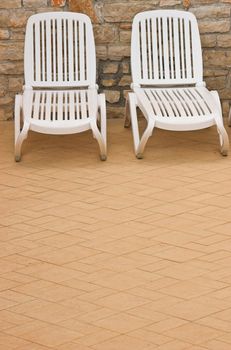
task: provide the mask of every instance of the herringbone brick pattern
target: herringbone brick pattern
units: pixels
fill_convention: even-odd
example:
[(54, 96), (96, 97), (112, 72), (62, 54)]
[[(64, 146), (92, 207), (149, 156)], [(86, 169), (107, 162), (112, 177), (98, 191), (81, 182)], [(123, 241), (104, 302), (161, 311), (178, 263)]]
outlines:
[(1, 123), (0, 152), (0, 275), (0, 349), (5, 350), (223, 350), (231, 350), (231, 156), (223, 159), (218, 150), (218, 140), (215, 128), (197, 132), (177, 133), (157, 130), (149, 143), (143, 160), (137, 160), (133, 155), (131, 131), (123, 129), (122, 120), (109, 120), (109, 153), (107, 162), (99, 161), (97, 145), (90, 133), (68, 136), (48, 136), (31, 133), (24, 146), (22, 162), (16, 164), (13, 160), (13, 122)]

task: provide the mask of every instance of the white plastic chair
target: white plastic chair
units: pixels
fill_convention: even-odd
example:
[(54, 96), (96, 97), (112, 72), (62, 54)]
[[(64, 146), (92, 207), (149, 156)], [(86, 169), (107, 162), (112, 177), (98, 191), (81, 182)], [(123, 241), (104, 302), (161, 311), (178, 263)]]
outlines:
[[(24, 57), (25, 84), (23, 94), (16, 95), (15, 104), (15, 160), (20, 162), (22, 142), (26, 139), (29, 130), (47, 134), (72, 134), (91, 129), (100, 147), (100, 156), (102, 160), (106, 160), (106, 118), (105, 95), (97, 93), (96, 76), (96, 65), (95, 46), (92, 27), (89, 17), (83, 14), (67, 12), (53, 12), (33, 15), (29, 18), (26, 29)], [(22, 114), (23, 127), (20, 132), (20, 122)], [(100, 123), (100, 130), (97, 128)]]
[[(131, 86), (133, 92), (128, 94), (128, 98), (126, 102), (126, 112), (125, 127), (130, 125), (131, 118), (135, 152), (137, 158), (142, 158), (145, 146), (155, 127), (168, 130), (180, 131), (197, 130), (216, 125), (218, 130), (222, 155), (227, 155), (229, 146), (229, 140), (223, 124), (221, 105), (217, 91), (208, 91), (203, 80), (202, 54), (199, 31), (195, 16), (190, 12), (171, 10), (158, 10), (140, 13), (135, 16), (132, 29), (131, 58), (132, 78), (133, 82)], [(140, 139), (137, 117), (137, 107), (139, 107), (147, 121), (147, 127)]]

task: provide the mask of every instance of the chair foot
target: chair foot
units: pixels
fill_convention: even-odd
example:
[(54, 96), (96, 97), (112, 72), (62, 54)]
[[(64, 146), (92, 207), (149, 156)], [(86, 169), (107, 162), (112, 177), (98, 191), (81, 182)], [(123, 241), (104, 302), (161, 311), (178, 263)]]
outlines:
[(130, 120), (125, 120), (124, 127), (125, 128), (130, 128), (131, 124)]
[(107, 160), (107, 156), (105, 155), (100, 155), (101, 162), (102, 161), (106, 161)]
[(17, 155), (15, 157), (15, 162), (20, 162), (21, 160), (21, 156)]
[(228, 151), (226, 150), (222, 151), (221, 152), (222, 156), (228, 156)]
[(136, 158), (139, 159), (143, 159), (143, 154), (142, 153), (138, 153), (137, 155), (136, 153)]

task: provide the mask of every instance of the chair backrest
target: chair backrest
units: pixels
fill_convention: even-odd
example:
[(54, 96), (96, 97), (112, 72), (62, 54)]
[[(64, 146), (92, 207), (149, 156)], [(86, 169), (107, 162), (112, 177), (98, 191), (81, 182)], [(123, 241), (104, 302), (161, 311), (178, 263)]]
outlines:
[(132, 33), (131, 60), (133, 84), (138, 85), (180, 85), (201, 83), (203, 79), (202, 55), (200, 37), (196, 18), (192, 13), (174, 10), (156, 10), (140, 13), (136, 15), (133, 22)]
[(95, 46), (92, 25), (89, 17), (83, 14), (67, 12), (51, 12), (32, 15), (29, 19), (27, 24), (26, 31), (24, 57), (25, 83), (26, 87), (46, 87), (91, 86), (95, 85), (96, 79), (96, 63)]

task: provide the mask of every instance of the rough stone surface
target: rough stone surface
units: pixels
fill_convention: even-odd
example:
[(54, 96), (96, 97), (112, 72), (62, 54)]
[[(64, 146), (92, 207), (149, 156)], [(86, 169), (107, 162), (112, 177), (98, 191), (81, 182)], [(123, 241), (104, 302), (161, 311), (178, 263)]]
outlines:
[(103, 73), (107, 73), (111, 74), (109, 73), (114, 74), (118, 72), (118, 70), (119, 65), (116, 61), (116, 63), (112, 62), (108, 61), (110, 62), (104, 64), (103, 71)]
[(28, 17), (35, 13), (47, 11), (72, 11), (81, 12), (89, 15), (94, 25), (94, 32), (96, 43), (97, 65), (97, 81), (100, 91), (105, 91), (107, 96), (108, 110), (108, 117), (121, 117), (125, 102), (125, 98), (131, 81), (130, 54), (130, 46), (132, 19), (137, 12), (156, 9), (186, 9), (195, 14), (199, 23), (204, 60), (204, 76), (209, 88), (216, 88), (221, 96), (224, 114), (227, 114), (231, 93), (231, 42), (230, 9), (231, 0), (107, 0), (0, 0), (0, 88), (0, 119), (8, 119), (13, 116), (14, 94), (21, 91), (23, 83), (23, 55), (25, 28)]
[(0, 9), (5, 9), (9, 8), (12, 9), (17, 8), (21, 8), (22, 3), (21, 0), (1, 0), (0, 3)]
[(38, 8), (47, 6), (47, 0), (23, 0), (23, 6), (26, 7)]
[(70, 11), (84, 13), (90, 17), (91, 17), (92, 21), (94, 22), (98, 22), (98, 19), (94, 8), (93, 1), (91, 0), (69, 0), (69, 5)]
[(217, 44), (219, 47), (230, 48), (231, 48), (231, 34), (222, 34), (217, 36)]
[(110, 103), (115, 103), (119, 101), (120, 97), (120, 91), (110, 90), (104, 90), (104, 92), (106, 96), (106, 101), (108, 101)]
[(10, 37), (10, 33), (8, 29), (0, 29), (0, 40), (9, 39)]
[(66, 3), (66, 0), (51, 0), (51, 5), (55, 7), (64, 7)]

